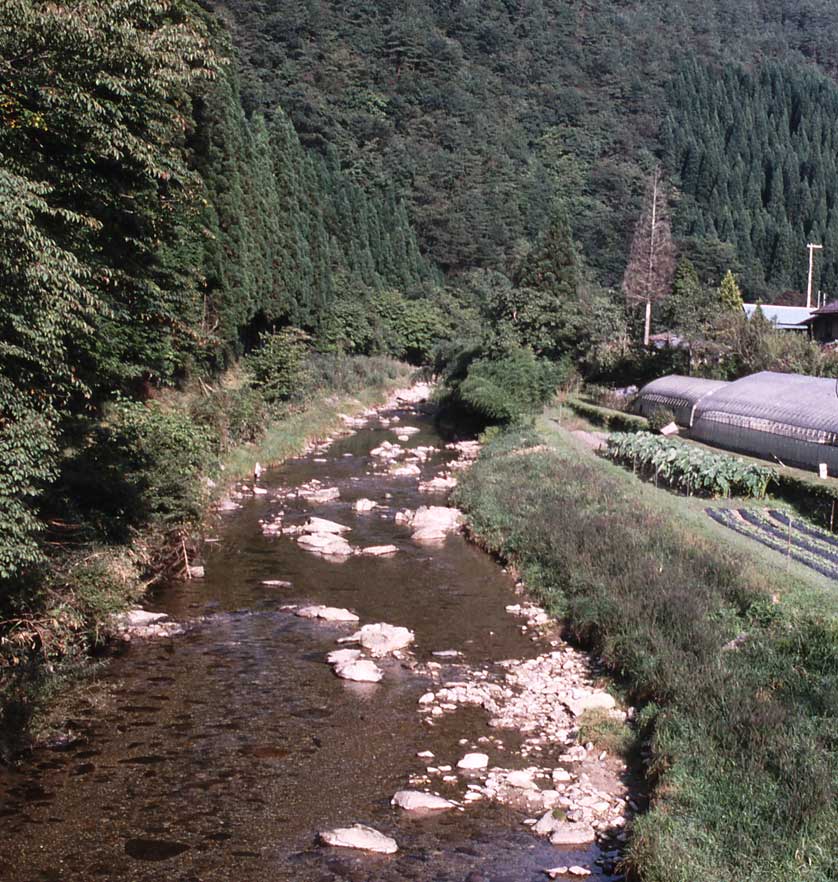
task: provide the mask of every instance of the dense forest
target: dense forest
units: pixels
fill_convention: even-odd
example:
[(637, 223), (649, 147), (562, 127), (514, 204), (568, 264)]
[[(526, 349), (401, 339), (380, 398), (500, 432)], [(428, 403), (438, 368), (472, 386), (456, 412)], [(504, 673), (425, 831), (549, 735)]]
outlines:
[[(507, 271), (548, 223), (553, 201), (563, 201), (584, 257), (605, 286), (618, 286), (644, 192), (647, 175), (661, 152), (661, 125), (670, 113), (680, 126), (694, 112), (688, 126), (695, 138), (708, 134), (701, 129), (702, 107), (718, 107), (718, 93), (694, 101), (681, 69), (690, 55), (710, 66), (780, 59), (791, 64), (796, 80), (781, 95), (764, 86), (753, 96), (752, 114), (792, 114), (813, 104), (829, 119), (830, 83), (811, 72), (818, 69), (832, 76), (837, 71), (832, 48), (838, 35), (838, 17), (828, 0), (701, 3), (627, 0), (618, 4), (598, 0), (489, 0), (489, 2), (341, 2), (340, 0), (211, 3), (231, 25), (242, 63), (242, 99), (250, 112), (280, 101), (289, 113), (306, 147), (336, 147), (349, 174), (399, 188), (409, 202), (422, 245), (448, 271), (481, 267)], [(686, 222), (678, 232), (698, 240), (687, 243), (694, 262), (707, 266), (706, 279), (718, 285), (740, 242), (707, 221), (702, 232)], [(812, 191), (828, 188), (829, 169), (795, 145)], [(761, 156), (742, 151), (742, 160), (767, 166), (776, 144), (753, 140)], [(768, 270), (765, 278), (779, 291), (793, 272)], [(799, 229), (794, 205), (787, 223)], [(797, 111), (777, 106), (795, 100)]]
[[(84, 550), (126, 542), (154, 528), (163, 548), (202, 517), (202, 487), (231, 446), (257, 439), (266, 426), (315, 393), (362, 384), (391, 367), (361, 359), (393, 358), (431, 367), (442, 379), (444, 403), (486, 422), (510, 422), (548, 399), (559, 383), (585, 379), (624, 385), (676, 368), (718, 377), (765, 368), (835, 374), (834, 358), (800, 338), (781, 338), (765, 321), (744, 321), (741, 298), (799, 297), (808, 238), (825, 244), (816, 284), (829, 294), (838, 273), (834, 138), (838, 100), (833, 53), (838, 16), (826, 0), (691, 3), (512, 0), (421, 2), (96, 0), (7, 0), (0, 10), (0, 577), (7, 625), (48, 615), (91, 558)], [(663, 352), (639, 344), (654, 331), (676, 331), (690, 346)], [(39, 651), (39, 639), (25, 626), (7, 656)], [(654, 248), (655, 272), (642, 276), (639, 255)]]

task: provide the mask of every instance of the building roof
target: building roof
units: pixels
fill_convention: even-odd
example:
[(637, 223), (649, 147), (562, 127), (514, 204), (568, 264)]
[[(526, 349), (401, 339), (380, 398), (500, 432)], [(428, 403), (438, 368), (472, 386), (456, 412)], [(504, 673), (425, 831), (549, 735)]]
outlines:
[(773, 305), (769, 304), (745, 303), (743, 306), (746, 316), (751, 319), (758, 306), (767, 320), (775, 324), (778, 329), (785, 330), (793, 329), (802, 330), (810, 317), (815, 311), (807, 307)]
[(705, 418), (714, 419), (724, 414), (746, 418), (750, 427), (774, 433), (785, 434), (793, 429), (808, 430), (823, 433), (838, 433), (838, 381), (834, 379), (765, 371), (729, 383), (696, 403), (695, 421)]
[(813, 311), (809, 317), (805, 320), (804, 324), (811, 324), (818, 316), (827, 316), (838, 315), (838, 300), (829, 303)]

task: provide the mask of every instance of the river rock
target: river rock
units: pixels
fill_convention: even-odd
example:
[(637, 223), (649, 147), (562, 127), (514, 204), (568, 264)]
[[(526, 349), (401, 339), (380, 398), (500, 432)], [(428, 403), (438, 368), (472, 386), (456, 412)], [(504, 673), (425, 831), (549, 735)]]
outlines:
[(415, 635), (409, 629), (384, 623), (364, 625), (359, 631), (347, 638), (345, 642), (358, 642), (375, 657), (382, 657), (404, 648), (413, 642)]
[(596, 834), (592, 826), (586, 823), (575, 823), (562, 821), (559, 825), (550, 835), (550, 842), (554, 845), (581, 845), (593, 843), (596, 839)]
[(420, 492), (426, 493), (441, 492), (445, 492), (454, 489), (457, 485), (457, 480), (450, 476), (445, 477), (441, 476), (436, 476), (429, 481), (420, 483), (418, 488)]
[(350, 531), (349, 527), (332, 521), (316, 517), (311, 517), (304, 523), (303, 528), (306, 533), (315, 534), (333, 534), (337, 535)]
[(326, 503), (338, 499), (340, 496), (339, 488), (335, 487), (330, 488), (302, 489), (297, 491), (299, 496), (305, 499), (314, 505)]
[(403, 510), (396, 513), (394, 520), (397, 525), (409, 525), (413, 522), (414, 512), (407, 510)]
[(356, 849), (386, 854), (395, 854), (398, 850), (398, 846), (395, 840), (368, 826), (357, 824), (351, 827), (343, 828), (338, 828), (320, 833), (320, 839), (326, 844), (332, 846)]
[(383, 671), (372, 661), (368, 659), (358, 659), (339, 663), (334, 666), (335, 673), (342, 679), (358, 682), (366, 682), (375, 683), (380, 681), (383, 677)]
[(136, 609), (126, 612), (117, 620), (122, 627), (131, 628), (140, 628), (163, 621), (168, 620), (168, 615), (164, 613), (156, 613), (147, 611), (140, 609)]
[(316, 618), (331, 622), (359, 622), (359, 617), (345, 608), (336, 608), (318, 605), (312, 605), (297, 609), (294, 614), (299, 617), (312, 619)]
[(489, 758), (486, 754), (480, 753), (468, 753), (457, 764), (459, 769), (468, 770), (481, 770), (487, 768), (489, 762)]
[(507, 785), (518, 789), (527, 790), (537, 790), (538, 788), (529, 772), (523, 771), (512, 771), (507, 775), (505, 780)]
[(377, 508), (377, 503), (372, 500), (365, 498), (361, 498), (356, 501), (353, 508), (358, 512), (367, 512)]
[(362, 651), (355, 649), (338, 649), (330, 652), (327, 656), (327, 663), (334, 665), (343, 664), (358, 660), (362, 655)]
[(375, 556), (385, 556), (397, 553), (399, 549), (394, 545), (382, 545), (378, 546), (370, 546), (360, 549), (360, 553), (364, 555)]
[(406, 465), (398, 466), (392, 470), (392, 475), (395, 477), (415, 477), (421, 474), (421, 469), (416, 465), (411, 463)]
[(262, 580), (261, 583), (262, 585), (270, 587), (287, 588), (291, 588), (293, 584), (289, 581), (283, 580), (268, 579), (270, 580)]
[(343, 537), (332, 534), (304, 534), (297, 539), (299, 545), (307, 550), (327, 556), (346, 557), (351, 556), (353, 552), (351, 546)]
[(574, 716), (579, 716), (587, 710), (600, 709), (612, 709), (616, 706), (616, 702), (613, 696), (605, 692), (594, 692), (576, 699), (566, 699), (565, 704)]
[(447, 810), (455, 808), (455, 804), (444, 798), (428, 793), (420, 791), (403, 790), (396, 793), (390, 802), (406, 811), (417, 811), (426, 812)]
[(417, 541), (430, 540), (442, 538), (449, 533), (458, 530), (464, 519), (462, 513), (457, 509), (444, 506), (421, 506), (414, 514), (412, 519), (413, 539)]

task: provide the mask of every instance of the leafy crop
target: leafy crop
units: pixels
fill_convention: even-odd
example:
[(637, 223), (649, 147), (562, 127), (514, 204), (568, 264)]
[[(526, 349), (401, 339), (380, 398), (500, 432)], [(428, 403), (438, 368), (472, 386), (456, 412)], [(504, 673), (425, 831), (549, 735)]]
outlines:
[(714, 454), (680, 441), (645, 432), (611, 435), (605, 454), (618, 463), (629, 464), (647, 474), (652, 472), (655, 478), (689, 494), (716, 497), (739, 496), (763, 499), (769, 485), (778, 476), (774, 469), (744, 462), (740, 459), (722, 454)]

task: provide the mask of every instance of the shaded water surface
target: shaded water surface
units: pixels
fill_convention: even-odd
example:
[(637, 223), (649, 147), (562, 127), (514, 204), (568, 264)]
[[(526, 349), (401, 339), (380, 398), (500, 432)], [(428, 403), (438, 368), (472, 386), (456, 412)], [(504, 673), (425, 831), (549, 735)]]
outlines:
[[(263, 537), (258, 523), (283, 507), (274, 497), (258, 497), (222, 521), (218, 543), (207, 548), (206, 580), (169, 586), (147, 605), (180, 620), (201, 620), (182, 638), (134, 644), (105, 671), (102, 707), (82, 708), (70, 725), (79, 738), (61, 750), (39, 750), (17, 769), (0, 771), (0, 878), (5, 882), (69, 882), (73, 880), (149, 880), (271, 882), (332, 882), (336, 880), (399, 880), (517, 882), (544, 879), (544, 867), (591, 862), (591, 851), (559, 850), (527, 833), (517, 813), (480, 803), (430, 819), (411, 819), (388, 802), (424, 764), (415, 754), (426, 749), (451, 766), (481, 735), (494, 734), (479, 710), (462, 709), (431, 728), (421, 723), (416, 702), (429, 683), (399, 662), (386, 662), (382, 684), (353, 684), (337, 679), (323, 659), (348, 628), (298, 619), (280, 606), (308, 602), (352, 608), (364, 622), (386, 622), (414, 629), (417, 660), (430, 660), (433, 651), (459, 649), (472, 666), (536, 655), (540, 647), (524, 636), (503, 607), (514, 600), (511, 581), (489, 558), (456, 535), (437, 547), (419, 547), (393, 518), (397, 509), (440, 501), (418, 493), (416, 480), (371, 474), (369, 450), (395, 433), (375, 424), (335, 443), (327, 452), (295, 460), (268, 475), (265, 487), (294, 486), (315, 478), (340, 487), (341, 500), (316, 508), (316, 514), (351, 526), (352, 545), (397, 544), (400, 554), (384, 559), (354, 557), (338, 564), (302, 551), (292, 539)], [(315, 842), (318, 829), (363, 822), (397, 838), (401, 851), (388, 857), (322, 847)], [(402, 423), (423, 427), (405, 446), (441, 443), (427, 418), (402, 409)], [(356, 515), (351, 503), (368, 496), (387, 508)], [(287, 504), (290, 522), (310, 511), (304, 502)], [(432, 475), (447, 455), (441, 453), (423, 467), (423, 478)], [(260, 584), (267, 579), (290, 580), (294, 587), (279, 589)], [(508, 754), (489, 749), (492, 762), (510, 763)], [(462, 797), (462, 781), (443, 794)]]

